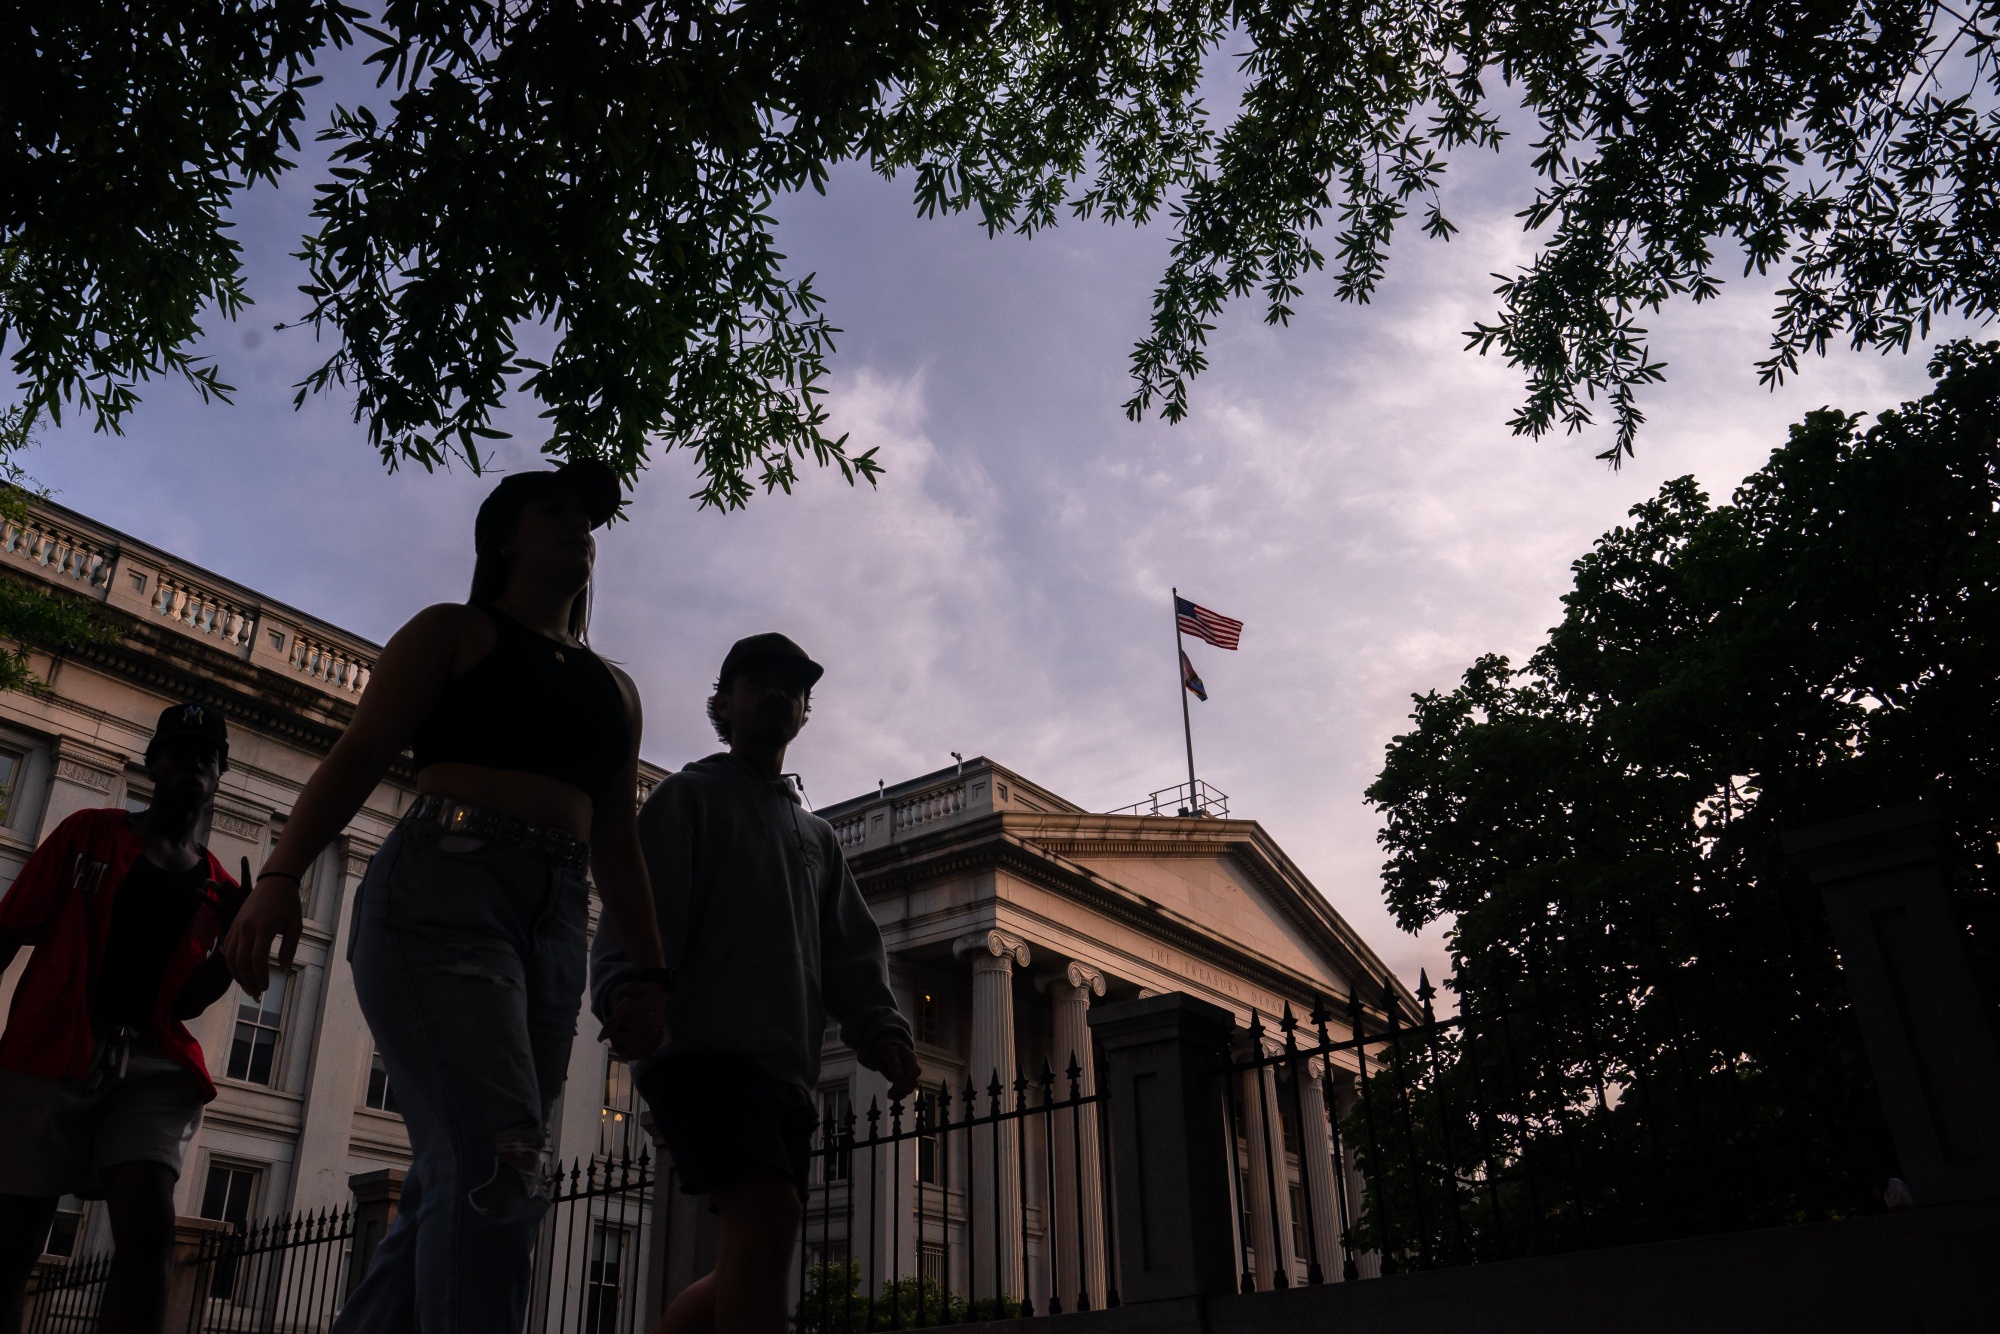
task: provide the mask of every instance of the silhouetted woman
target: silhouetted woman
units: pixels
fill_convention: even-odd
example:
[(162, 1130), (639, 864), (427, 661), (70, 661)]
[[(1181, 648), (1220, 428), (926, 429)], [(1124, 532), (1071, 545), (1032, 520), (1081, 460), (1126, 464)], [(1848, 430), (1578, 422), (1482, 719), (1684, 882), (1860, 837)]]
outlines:
[(357, 897), (350, 950), (357, 992), (410, 1134), (413, 1159), (394, 1224), (334, 1327), (342, 1331), (490, 1334), (521, 1329), (528, 1299), (532, 1243), (547, 1202), (548, 1117), (569, 1061), (586, 969), (586, 872), (592, 874), (609, 910), (646, 950), (644, 985), (629, 990), (606, 1032), (617, 1051), (638, 1055), (657, 1047), (667, 979), (634, 817), (641, 711), (631, 681), (585, 647), (594, 537), (619, 503), (618, 481), (603, 465), (575, 461), (558, 470), (506, 477), (481, 506), (475, 526), (476, 565), (469, 602), (428, 607), (399, 630), (382, 652), (354, 719), (306, 786), (225, 945), (232, 972), (253, 995), (264, 991), (274, 938), (287, 967), (301, 929), (300, 877), (361, 806), (407, 744), (414, 748), (419, 797), (372, 860)]

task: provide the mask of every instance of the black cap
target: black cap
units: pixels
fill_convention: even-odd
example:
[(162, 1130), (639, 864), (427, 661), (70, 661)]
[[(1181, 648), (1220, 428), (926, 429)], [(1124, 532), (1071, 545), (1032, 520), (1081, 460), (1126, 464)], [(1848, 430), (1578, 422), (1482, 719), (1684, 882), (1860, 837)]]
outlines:
[(228, 751), (228, 735), (225, 722), (220, 712), (211, 707), (195, 703), (170, 705), (160, 716), (149, 752), (163, 742), (191, 739), (209, 743), (226, 759)]
[(565, 490), (579, 499), (594, 528), (604, 525), (617, 511), (623, 495), (616, 473), (607, 465), (594, 459), (571, 460), (555, 470), (511, 474), (503, 478), (481, 505), (475, 523), (475, 549), (482, 551), (506, 539), (522, 509), (532, 500), (554, 490)]
[(809, 657), (801, 647), (784, 635), (773, 632), (754, 635), (738, 640), (726, 655), (719, 676), (721, 682), (727, 682), (741, 669), (769, 666), (778, 666), (792, 669), (805, 686), (811, 687), (823, 676), (824, 668)]

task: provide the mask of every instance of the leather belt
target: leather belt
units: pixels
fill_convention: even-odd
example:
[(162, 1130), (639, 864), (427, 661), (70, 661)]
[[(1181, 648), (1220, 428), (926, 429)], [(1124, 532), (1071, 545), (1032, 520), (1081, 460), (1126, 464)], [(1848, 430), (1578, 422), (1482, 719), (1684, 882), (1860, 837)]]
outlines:
[(571, 870), (589, 872), (589, 844), (567, 832), (484, 807), (437, 795), (421, 795), (403, 819), (434, 826), (449, 834), (500, 842)]

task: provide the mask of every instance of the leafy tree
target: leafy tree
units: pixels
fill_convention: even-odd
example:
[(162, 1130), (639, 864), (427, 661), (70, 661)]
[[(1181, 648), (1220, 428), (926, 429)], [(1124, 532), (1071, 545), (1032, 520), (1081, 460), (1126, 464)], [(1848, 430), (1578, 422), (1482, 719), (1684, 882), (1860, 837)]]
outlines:
[[(2000, 809), (2000, 343), (1953, 342), (1932, 359), (1933, 392), (1863, 427), (1858, 414), (1812, 412), (1727, 505), (1713, 506), (1690, 477), (1671, 482), (1578, 561), (1562, 619), (1524, 669), (1481, 657), (1454, 691), (1416, 696), (1413, 730), (1395, 739), (1368, 798), (1385, 813), (1386, 900), (1406, 930), (1447, 920), (1464, 1025), (1435, 1051), (1409, 1040), (1371, 1101), (1380, 1143), (1409, 1131), (1423, 1146), (1420, 1162), (1456, 1159), (1458, 1181), (1478, 1181), (1477, 1158), (1500, 1166), (1493, 1187), (1438, 1193), (1449, 1176), (1409, 1171), (1388, 1146), (1376, 1155), (1394, 1242), (1441, 1251), (1454, 1244), (1448, 1217), (1520, 1209), (1511, 1243), (1575, 1244), (1618, 1223), (1653, 1232), (1830, 1216), (1870, 1206), (1893, 1168), (1817, 891), (1780, 854), (1778, 831), (1923, 797), (1937, 805), (1952, 832), (1947, 873), (1990, 1006), (2000, 993), (2000, 929), (1994, 863)], [(1523, 1198), (1538, 1173), (1539, 1202)]]
[[(0, 80), (13, 133), (0, 161), (0, 243), (21, 257), (0, 288), (0, 323), (31, 410), (81, 405), (115, 428), (145, 378), (177, 373), (217, 396), (228, 387), (186, 351), (205, 308), (236, 315), (245, 297), (224, 210), (233, 193), (290, 167), (317, 52), (365, 39), (386, 102), (336, 110), (323, 132), (336, 159), (306, 239), (308, 317), (333, 348), (301, 393), (346, 385), (387, 463), (478, 457), (504, 395), (523, 389), (544, 404), (556, 453), (605, 456), (631, 477), (653, 447), (696, 451), (708, 504), (741, 505), (755, 486), (790, 487), (801, 459), (872, 478), (876, 461), (828, 435), (819, 396), (834, 335), (810, 279), (784, 273), (768, 204), (850, 160), (911, 177), (920, 211), (974, 211), (989, 229), (1033, 232), (1071, 216), (1140, 223), (1167, 212), (1176, 236), (1147, 337), (1134, 350), (1131, 413), (1182, 417), (1215, 320), (1231, 300), (1258, 293), (1268, 319), (1285, 323), (1322, 269), (1340, 299), (1366, 302), (1380, 284), (1394, 231), (1412, 212), (1431, 237), (1451, 236), (1440, 193), (1453, 156), (1496, 149), (1516, 126), (1531, 136), (1536, 184), (1521, 213), (1540, 249), (1499, 287), (1500, 312), (1467, 335), (1527, 372), (1517, 431), (1585, 428), (1603, 397), (1617, 429), (1607, 458), (1629, 454), (1642, 416), (1634, 391), (1662, 375), (1639, 319), (1676, 297), (1713, 298), (1728, 268), (1785, 275), (1764, 375), (1774, 383), (1833, 340), (1904, 350), (1940, 316), (2000, 311), (2000, 165), (2000, 0), (1689, 0), (1683, 3), (1452, 0), (1334, 5), (1301, 0), (1077, 0), (958, 4), (921, 0), (538, 3), (528, 0), (384, 0), (371, 20), (337, 0), (141, 0), (120, 4), (35, 2), (19, 7)], [(1234, 59), (1244, 92), (1225, 125), (1201, 97), (1205, 81)], [(527, 326), (554, 332), (547, 363), (520, 354)]]

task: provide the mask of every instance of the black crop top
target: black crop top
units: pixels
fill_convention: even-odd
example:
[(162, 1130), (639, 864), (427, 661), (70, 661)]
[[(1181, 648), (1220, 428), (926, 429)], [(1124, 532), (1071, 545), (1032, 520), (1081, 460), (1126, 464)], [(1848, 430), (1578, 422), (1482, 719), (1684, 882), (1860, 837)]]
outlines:
[(443, 699), (415, 732), (413, 748), (417, 771), (436, 763), (459, 763), (538, 774), (566, 782), (595, 797), (629, 759), (631, 739), (623, 694), (610, 669), (588, 648), (572, 647), (535, 632), (497, 608), (481, 607), (497, 632), (495, 648), (449, 686)]

